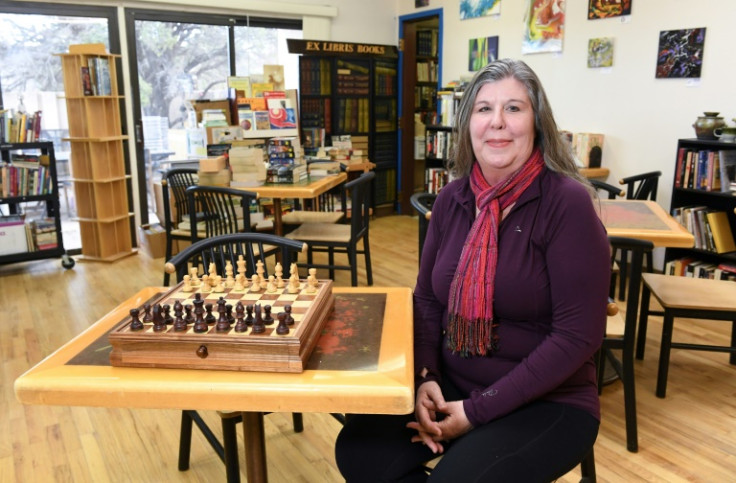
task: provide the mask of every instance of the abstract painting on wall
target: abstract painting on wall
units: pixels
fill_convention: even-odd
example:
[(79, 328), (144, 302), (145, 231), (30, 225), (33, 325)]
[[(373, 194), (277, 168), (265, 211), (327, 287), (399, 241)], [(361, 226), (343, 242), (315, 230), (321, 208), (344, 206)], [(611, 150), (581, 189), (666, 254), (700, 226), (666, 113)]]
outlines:
[(561, 52), (564, 33), (565, 14), (564, 10), (565, 4), (564, 0), (527, 0), (524, 38), (522, 44), (522, 53)]
[(656, 78), (699, 78), (701, 75), (706, 28), (695, 28), (678, 30), (660, 31), (656, 70)]
[(498, 52), (499, 36), (493, 36), (493, 37), (470, 39), (469, 44), (469, 71), (477, 71), (489, 63), (495, 61), (498, 57)]
[(588, 68), (611, 67), (613, 64), (614, 38), (594, 38), (589, 40), (588, 47)]
[(500, 6), (501, 0), (460, 0), (460, 18), (461, 20), (493, 15), (500, 15)]
[(631, 13), (631, 6), (632, 0), (589, 0), (588, 11), (588, 19), (596, 19), (630, 15)]

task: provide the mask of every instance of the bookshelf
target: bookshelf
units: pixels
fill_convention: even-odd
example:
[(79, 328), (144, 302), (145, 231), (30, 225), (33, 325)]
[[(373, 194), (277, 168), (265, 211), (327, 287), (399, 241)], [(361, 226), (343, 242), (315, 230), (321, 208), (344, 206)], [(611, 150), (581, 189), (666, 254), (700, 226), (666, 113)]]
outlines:
[[(736, 176), (736, 143), (694, 139), (679, 139), (674, 166), (672, 197), (670, 209), (671, 214), (695, 236), (695, 247), (690, 249), (676, 248), (667, 248), (665, 255), (665, 273), (680, 275), (710, 277), (714, 272), (720, 275), (723, 265), (727, 265), (736, 268), (736, 250), (733, 246), (733, 235), (736, 231), (736, 186), (732, 187), (729, 182)], [(720, 266), (721, 271), (715, 272)]]
[[(68, 269), (74, 267), (75, 261), (66, 254), (63, 243), (59, 204), (56, 165), (53, 142), (31, 142), (29, 143), (0, 143), (0, 208), (0, 212), (8, 214), (0, 217), (0, 264), (12, 263), (49, 258), (61, 257), (63, 267)], [(31, 220), (28, 213), (37, 212), (40, 204), (41, 217), (36, 215)]]
[(425, 184), (424, 191), (430, 193), (436, 194), (448, 181), (448, 171), (446, 168), (449, 157), (452, 144), (453, 129), (451, 126), (433, 125), (426, 126), (425, 141), (425, 167), (424, 174)]
[(287, 43), (290, 53), (302, 54), (299, 60), (300, 84), (300, 106), (299, 113), (303, 139), (311, 140), (304, 143), (305, 150), (318, 147), (316, 132), (324, 130), (325, 145), (329, 146), (332, 136), (350, 135), (354, 149), (367, 149), (367, 157), (374, 164), (376, 176), (373, 189), (373, 205), (379, 210), (393, 212), (397, 194), (396, 182), (398, 162), (397, 138), (398, 134), (398, 51), (395, 46), (383, 45), (289, 39)]
[(117, 62), (121, 56), (107, 53), (103, 44), (79, 44), (69, 46), (69, 53), (58, 54), (61, 58), (69, 127), (69, 138), (63, 139), (71, 144), (71, 169), (76, 199), (82, 246), (82, 260), (112, 262), (136, 252), (133, 246), (131, 225), (130, 198), (128, 193), (130, 176), (126, 171), (123, 142), (128, 138), (122, 134), (120, 102), (123, 97), (118, 94), (117, 75)]

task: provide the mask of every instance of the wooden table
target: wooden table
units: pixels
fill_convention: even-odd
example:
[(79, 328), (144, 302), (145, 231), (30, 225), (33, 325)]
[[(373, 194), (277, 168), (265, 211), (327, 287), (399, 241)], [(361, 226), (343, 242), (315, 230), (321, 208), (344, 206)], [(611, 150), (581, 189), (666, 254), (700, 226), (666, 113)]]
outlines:
[(256, 192), (260, 198), (270, 198), (273, 200), (274, 232), (276, 235), (283, 236), (283, 230), (281, 200), (290, 198), (313, 199), (340, 184), (346, 182), (348, 175), (344, 172), (333, 175), (321, 177), (310, 177), (297, 183), (291, 184), (279, 184), (267, 183), (262, 185), (243, 188), (248, 191)]
[(607, 178), (609, 174), (609, 168), (580, 168), (579, 170), (582, 175), (587, 178)]
[(599, 215), (606, 229), (609, 236), (617, 236), (648, 240), (652, 242), (655, 247), (670, 247), (689, 248), (694, 246), (694, 236), (690, 233), (658, 204), (650, 200), (608, 200), (600, 199), (600, 209)]
[(279, 373), (117, 367), (110, 366), (107, 333), (126, 317), (131, 307), (139, 306), (167, 288), (149, 286), (115, 308), (100, 320), (14, 381), (16, 397), (25, 404), (134, 408), (220, 410), (243, 411), (246, 471), (249, 482), (267, 482), (267, 474), (263, 412), (304, 412), (405, 414), (414, 410), (413, 369), (412, 297), (410, 288), (381, 288), (377, 287), (335, 288), (335, 309), (304, 371), (300, 373)]

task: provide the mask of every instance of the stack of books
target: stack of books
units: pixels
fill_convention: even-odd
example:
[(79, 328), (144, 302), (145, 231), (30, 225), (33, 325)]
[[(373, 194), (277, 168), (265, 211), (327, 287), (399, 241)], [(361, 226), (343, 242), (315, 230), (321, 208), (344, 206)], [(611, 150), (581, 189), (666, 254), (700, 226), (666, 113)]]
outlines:
[(229, 152), (229, 161), (232, 178), (230, 182), (230, 187), (242, 187), (257, 186), (263, 184), (266, 179), (266, 175), (265, 152), (262, 146), (256, 144), (249, 146), (245, 145), (241, 146), (232, 146)]
[(267, 182), (276, 183), (296, 183), (308, 177), (307, 167), (305, 163), (298, 137), (276, 137), (270, 139), (268, 143), (268, 157)]

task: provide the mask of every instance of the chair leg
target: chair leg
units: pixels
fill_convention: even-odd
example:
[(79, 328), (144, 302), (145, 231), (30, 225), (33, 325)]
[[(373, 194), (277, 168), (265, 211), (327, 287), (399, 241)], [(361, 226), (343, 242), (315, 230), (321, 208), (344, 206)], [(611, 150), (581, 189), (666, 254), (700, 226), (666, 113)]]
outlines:
[(663, 322), (662, 337), (661, 342), (657, 380), (656, 389), (656, 396), (660, 398), (664, 398), (666, 394), (667, 378), (673, 331), (673, 326), (674, 318), (669, 312), (665, 311)]
[(733, 365), (736, 365), (736, 320), (734, 320), (733, 322), (732, 320), (731, 342), (731, 347), (735, 350), (730, 353), (729, 363)]
[(594, 451), (594, 449), (592, 446), (590, 450), (586, 456), (581, 462), (581, 483), (596, 483), (597, 479), (596, 474)]
[(328, 265), (330, 266), (329, 271), (329, 278), (332, 280), (336, 279), (335, 278), (335, 272), (334, 268), (335, 264), (334, 257), (335, 255), (333, 247), (329, 247), (328, 250)]
[(642, 289), (639, 320), (639, 325), (636, 346), (636, 358), (643, 361), (645, 350), (650, 301), (650, 290), (644, 282)]
[(368, 287), (373, 285), (372, 269), (370, 252), (368, 234), (366, 233), (363, 239), (363, 243), (365, 259), (366, 269), (367, 283)]
[(634, 349), (632, 340), (631, 347), (624, 347), (622, 355), (622, 380), (624, 388), (625, 417), (626, 421), (626, 427), (627, 449), (631, 452), (638, 452), (638, 440), (637, 417), (634, 374)]
[(628, 250), (623, 250), (622, 248), (619, 264), (619, 301), (626, 301), (626, 285), (628, 266), (628, 257), (629, 253)]
[(237, 417), (221, 417), (223, 437), (224, 457), (224, 461), (226, 469), (226, 478), (228, 483), (240, 483), (240, 476), (238, 456), (238, 449), (236, 429), (236, 425), (242, 419)]
[(293, 413), (292, 416), (293, 426), (294, 432), (298, 433), (302, 432), (304, 427), (303, 424), (303, 414), (301, 413)]
[(192, 427), (193, 423), (192, 419), (187, 411), (182, 411), (181, 416), (180, 438), (179, 447), (179, 452), (178, 469), (181, 471), (185, 471), (189, 469), (191, 447)]
[[(167, 237), (166, 244), (166, 255), (165, 261), (167, 262), (171, 259), (172, 253), (172, 244), (173, 242), (170, 237)], [(168, 272), (164, 272), (163, 286), (168, 286), (169, 284), (170, 279), (170, 275)]]
[(354, 243), (348, 248), (348, 255), (351, 274), (351, 282), (352, 286), (357, 287), (358, 285), (358, 278), (357, 274), (358, 270), (357, 263), (357, 248)]

